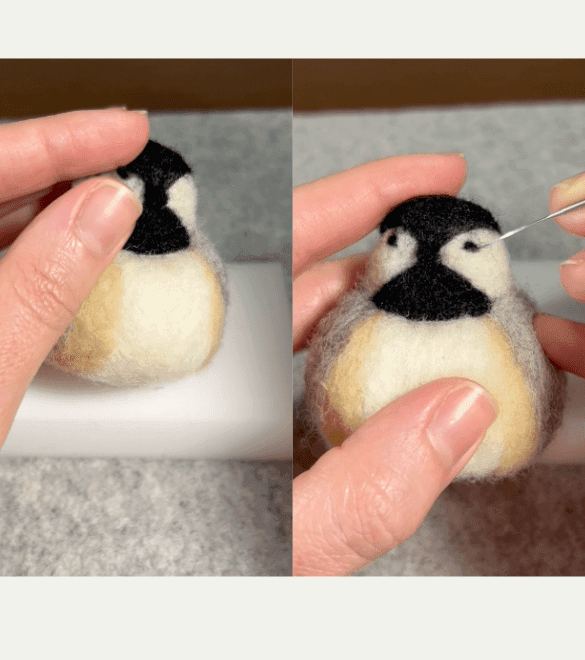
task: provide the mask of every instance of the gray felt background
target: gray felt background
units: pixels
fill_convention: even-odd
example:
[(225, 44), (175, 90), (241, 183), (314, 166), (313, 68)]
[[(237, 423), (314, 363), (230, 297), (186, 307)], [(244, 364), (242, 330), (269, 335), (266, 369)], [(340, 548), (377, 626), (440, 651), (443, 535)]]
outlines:
[[(291, 471), (289, 462), (202, 461), (184, 460), (2, 458), (0, 452), (0, 575), (288, 575), (291, 571)], [(290, 288), (291, 218), (291, 113), (284, 111), (150, 115), (151, 137), (180, 151), (194, 169), (199, 191), (199, 213), (207, 233), (225, 261), (281, 261), (286, 271)]]
[[(461, 195), (488, 207), (501, 222), (503, 232), (547, 214), (550, 186), (585, 169), (585, 103), (548, 104), (368, 113), (364, 112), (295, 116), (293, 123), (293, 182), (297, 185), (371, 160), (395, 154), (435, 152), (465, 153), (468, 164), (468, 178)], [(537, 466), (526, 474), (494, 484), (455, 484), (444, 492), (414, 536), (358, 573), (365, 575), (585, 575), (585, 466)], [(585, 241), (565, 234), (553, 221), (508, 239), (507, 245), (514, 259), (542, 258), (563, 260), (585, 247)], [(295, 398), (302, 396), (303, 355), (295, 357)], [(372, 245), (372, 235), (343, 253), (366, 249)], [(303, 431), (299, 427), (297, 441), (303, 444)]]

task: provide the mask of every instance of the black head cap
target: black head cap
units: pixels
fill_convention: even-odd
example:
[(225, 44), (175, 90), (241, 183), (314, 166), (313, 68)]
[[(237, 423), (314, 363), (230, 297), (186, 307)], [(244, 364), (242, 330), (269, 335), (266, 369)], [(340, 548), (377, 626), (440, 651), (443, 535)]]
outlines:
[(437, 250), (458, 234), (480, 228), (492, 229), (501, 234), (500, 227), (490, 212), (480, 206), (469, 201), (448, 196), (427, 196), (412, 199), (400, 205), (391, 211), (384, 219), (379, 227), (381, 234), (390, 228), (402, 227), (414, 237), (419, 244), (425, 244), (432, 252)]
[(179, 153), (170, 148), (149, 139), (145, 148), (134, 161), (125, 166), (118, 168), (117, 173), (123, 179), (135, 174), (155, 188), (168, 188), (181, 177), (192, 171)]
[(189, 235), (181, 220), (167, 205), (169, 188), (182, 177), (192, 171), (179, 153), (154, 141), (150, 140), (141, 154), (133, 161), (127, 165), (117, 169), (117, 173), (123, 180), (137, 175), (144, 183), (143, 213), (139, 217), (134, 230), (123, 249), (140, 254), (163, 254), (175, 252), (189, 247)]

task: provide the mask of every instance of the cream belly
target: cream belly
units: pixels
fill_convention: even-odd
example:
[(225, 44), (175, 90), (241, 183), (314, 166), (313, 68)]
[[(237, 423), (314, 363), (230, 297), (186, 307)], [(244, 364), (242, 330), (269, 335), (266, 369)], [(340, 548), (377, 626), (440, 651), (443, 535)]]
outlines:
[(72, 324), (50, 355), (51, 362), (71, 373), (76, 373), (96, 380), (119, 385), (139, 385), (143, 383), (164, 381), (198, 371), (205, 367), (219, 346), (223, 330), (224, 304), (219, 283), (208, 264), (196, 250), (186, 250), (172, 254), (142, 256), (123, 250), (103, 274)]
[(499, 414), (476, 453), (461, 473), (460, 477), (481, 477), (492, 473), (505, 474), (528, 462), (536, 447), (534, 411), (532, 396), (506, 336), (495, 322), (487, 318), (476, 319), (468, 318), (445, 322), (418, 323), (383, 312), (366, 319), (356, 327), (346, 347), (334, 364), (326, 384), (328, 404), (324, 422), (326, 436), (337, 445), (368, 417), (396, 398), (428, 382), (445, 377), (463, 377), (479, 383), (493, 396), (499, 407)]

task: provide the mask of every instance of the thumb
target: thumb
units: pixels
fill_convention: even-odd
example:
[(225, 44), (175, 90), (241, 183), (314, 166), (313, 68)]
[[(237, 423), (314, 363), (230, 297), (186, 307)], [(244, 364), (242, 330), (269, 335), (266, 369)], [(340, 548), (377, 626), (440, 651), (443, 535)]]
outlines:
[(109, 265), (128, 238), (141, 211), (140, 203), (127, 187), (110, 179), (100, 178), (86, 181), (63, 195), (40, 213), (15, 242), (0, 263), (0, 303), (2, 310), (0, 321), (0, 447), (7, 435), (19, 405), (30, 382), (48, 353), (76, 314), (103, 270)]
[(368, 419), (342, 446), (331, 449), (308, 471), (296, 478), (293, 485), (293, 573), (299, 575), (339, 575), (351, 573), (406, 539), (415, 531), (440, 493), (468, 462), (496, 417), (496, 404), (478, 384), (463, 379), (451, 378), (430, 383), (396, 400)]

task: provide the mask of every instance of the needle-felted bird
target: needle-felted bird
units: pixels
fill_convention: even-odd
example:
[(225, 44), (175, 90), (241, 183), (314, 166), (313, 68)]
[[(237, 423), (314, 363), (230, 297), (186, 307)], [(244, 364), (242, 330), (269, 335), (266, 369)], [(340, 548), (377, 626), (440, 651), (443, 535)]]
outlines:
[(103, 273), (75, 318), (47, 358), (48, 363), (75, 375), (118, 386), (133, 386), (178, 378), (205, 368), (219, 347), (222, 337), (227, 296), (225, 269), (216, 251), (197, 226), (196, 209), (196, 191), (192, 171), (179, 153), (150, 140), (145, 149), (133, 162), (105, 175), (124, 182), (141, 199), (143, 210), (128, 241), (112, 263)]
[(391, 211), (380, 225), (381, 237), (369, 260), (366, 276), (358, 287), (341, 298), (337, 307), (324, 318), (311, 342), (306, 371), (306, 400), (314, 425), (333, 444), (340, 444), (369, 417), (396, 398), (428, 382), (445, 377), (463, 377), (481, 384), (497, 402), (500, 413), (472, 458), (459, 475), (460, 479), (510, 475), (529, 463), (533, 456), (549, 443), (561, 422), (566, 378), (552, 366), (544, 354), (532, 326), (534, 307), (527, 296), (514, 283), (504, 242), (482, 248), (502, 233), (490, 212), (469, 201), (443, 196), (414, 198)]

